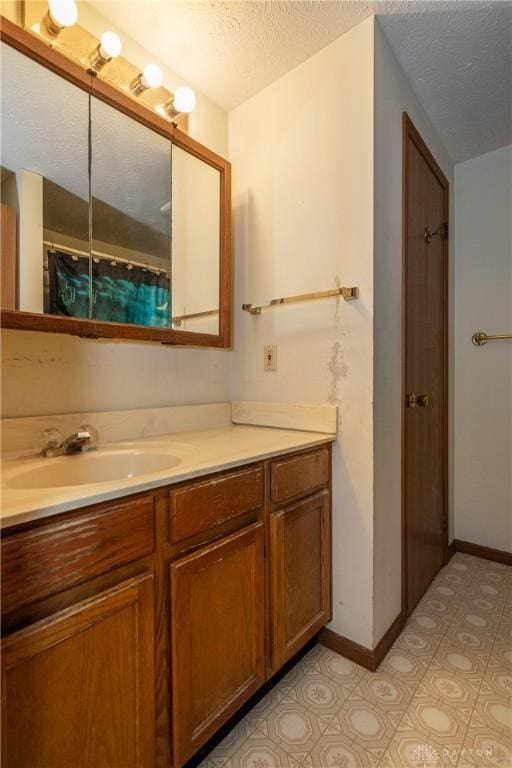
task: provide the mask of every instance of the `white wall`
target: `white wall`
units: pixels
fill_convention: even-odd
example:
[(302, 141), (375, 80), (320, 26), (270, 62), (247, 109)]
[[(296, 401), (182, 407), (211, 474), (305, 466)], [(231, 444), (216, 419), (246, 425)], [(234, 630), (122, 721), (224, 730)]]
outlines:
[(402, 113), (406, 110), (453, 187), (453, 164), (437, 136), (375, 20), (375, 113), (374, 264), (374, 392), (375, 410), (374, 414), (375, 506), (374, 533), (374, 619), (373, 644), (377, 643), (401, 611), (401, 382), (402, 242)]
[(508, 341), (490, 343), (478, 349), (471, 342), (471, 336), (480, 329), (488, 333), (512, 333), (512, 145), (457, 165), (455, 171), (455, 278), (456, 284), (455, 307), (455, 537), (460, 540), (512, 552), (512, 343)]
[[(172, 266), (173, 271), (172, 294), (173, 317), (219, 309), (219, 288), (220, 274), (219, 263), (220, 241), (220, 171), (173, 145), (172, 168)], [(215, 315), (190, 319), (182, 321), (182, 330), (219, 334), (219, 312)]]
[[(2, 417), (93, 410), (138, 408), (194, 402), (210, 402), (229, 399), (229, 351), (175, 348), (152, 344), (92, 341), (61, 335), (3, 330), (1, 336)], [(227, 157), (227, 113), (198, 92), (197, 107), (190, 120), (190, 135), (222, 155)], [(80, 23), (99, 36), (106, 28), (113, 28), (95, 9), (85, 3), (80, 3)], [(122, 34), (125, 56), (141, 65), (154, 58), (135, 41)], [(183, 81), (160, 63), (166, 85), (173, 89)], [(14, 20), (18, 5), (3, 2), (0, 10)]]
[[(373, 21), (367, 20), (230, 113), (230, 159), (233, 164), (236, 280), (233, 397), (244, 400), (328, 402), (339, 405), (339, 436), (333, 458), (334, 502), (334, 616), (332, 629), (366, 646), (372, 645), (372, 551), (373, 497), (372, 440), (373, 186)], [(352, 302), (333, 299), (274, 308), (254, 317), (240, 311), (243, 303), (334, 287), (338, 285), (360, 286), (361, 300)], [(263, 344), (277, 344), (278, 372), (263, 372)]]

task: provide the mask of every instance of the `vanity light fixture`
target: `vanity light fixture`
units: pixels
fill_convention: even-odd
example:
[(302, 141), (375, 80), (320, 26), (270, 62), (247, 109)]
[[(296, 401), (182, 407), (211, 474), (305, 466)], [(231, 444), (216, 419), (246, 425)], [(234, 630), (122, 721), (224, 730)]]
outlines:
[(90, 63), (93, 69), (97, 71), (101, 69), (104, 65), (121, 54), (122, 48), (122, 44), (118, 35), (112, 31), (107, 31), (102, 34), (101, 41), (91, 54), (89, 58)]
[(158, 105), (155, 109), (160, 116), (171, 120), (179, 114), (188, 114), (194, 110), (196, 103), (196, 97), (194, 91), (188, 86), (180, 86), (176, 91), (172, 98), (168, 103)]
[(143, 72), (139, 74), (132, 84), (131, 89), (133, 95), (138, 96), (146, 90), (150, 88), (158, 88), (162, 83), (163, 78), (160, 68), (153, 64), (150, 64), (145, 67)]
[(78, 17), (78, 9), (75, 0), (49, 0), (49, 7), (45, 18), (47, 30), (56, 37), (63, 29), (73, 26), (76, 22)]

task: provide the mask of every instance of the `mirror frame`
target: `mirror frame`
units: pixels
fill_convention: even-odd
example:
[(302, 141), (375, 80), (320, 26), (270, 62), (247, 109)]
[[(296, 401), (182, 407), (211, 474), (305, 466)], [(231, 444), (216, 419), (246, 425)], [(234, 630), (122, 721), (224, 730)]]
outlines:
[(70, 334), (86, 338), (122, 339), (136, 341), (155, 341), (163, 344), (226, 348), (231, 346), (232, 310), (231, 203), (231, 163), (190, 137), (178, 128), (98, 77), (93, 71), (87, 70), (21, 27), (0, 15), (0, 40), (95, 97), (170, 140), (176, 145), (220, 172), (219, 330), (219, 334), (197, 333), (190, 331), (158, 328), (26, 312), (2, 309), (0, 315), (2, 328)]

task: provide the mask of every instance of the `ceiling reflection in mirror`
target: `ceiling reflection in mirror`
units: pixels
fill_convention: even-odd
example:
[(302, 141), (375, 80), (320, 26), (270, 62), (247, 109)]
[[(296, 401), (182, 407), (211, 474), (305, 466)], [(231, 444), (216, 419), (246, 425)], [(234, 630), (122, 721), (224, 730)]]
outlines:
[[(2, 264), (2, 269), (13, 268), (17, 275), (15, 307), (23, 311), (38, 313), (44, 312), (86, 318), (90, 316), (89, 263), (89, 198), (88, 145), (89, 95), (3, 43), (1, 49), (1, 203), (14, 211), (16, 224), (15, 248), (9, 256), (17, 263), (10, 265)], [(59, 268), (59, 253), (66, 246), (70, 263), (79, 265), (70, 271)]]

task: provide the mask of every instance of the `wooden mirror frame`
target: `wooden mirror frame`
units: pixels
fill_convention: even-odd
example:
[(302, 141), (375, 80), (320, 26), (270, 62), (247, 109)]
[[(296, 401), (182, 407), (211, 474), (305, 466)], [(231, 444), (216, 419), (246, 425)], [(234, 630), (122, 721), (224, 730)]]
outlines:
[(155, 341), (164, 344), (225, 348), (231, 345), (231, 168), (229, 162), (190, 137), (170, 123), (98, 77), (93, 71), (85, 69), (29, 32), (0, 15), (0, 40), (97, 98), (170, 140), (176, 145), (220, 172), (220, 240), (219, 299), (219, 333), (213, 334), (142, 326), (12, 310), (1, 309), (1, 328), (70, 334), (88, 338), (106, 338), (139, 341)]

